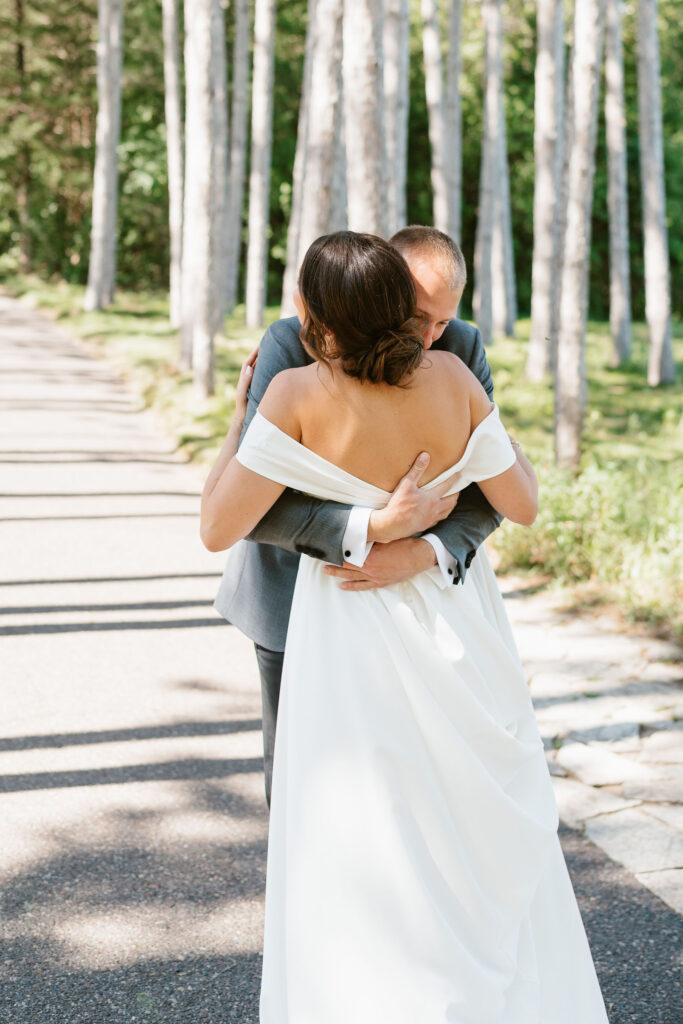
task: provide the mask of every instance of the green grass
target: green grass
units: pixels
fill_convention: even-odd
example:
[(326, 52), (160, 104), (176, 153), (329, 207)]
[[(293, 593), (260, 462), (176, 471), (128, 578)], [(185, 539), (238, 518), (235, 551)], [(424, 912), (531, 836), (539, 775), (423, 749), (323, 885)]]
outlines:
[[(590, 323), (587, 338), (588, 400), (581, 471), (578, 476), (558, 469), (553, 462), (553, 396), (550, 381), (533, 385), (524, 375), (530, 323), (521, 319), (515, 339), (499, 339), (487, 350), (495, 382), (495, 397), (507, 428), (519, 438), (538, 471), (541, 494), (540, 513), (531, 530), (507, 523), (494, 536), (500, 572), (521, 572), (566, 588), (574, 603), (611, 603), (633, 621), (645, 622), (663, 634), (683, 636), (683, 326), (675, 325), (675, 353), (678, 366), (678, 384), (652, 388), (646, 384), (647, 332), (644, 324), (634, 324), (633, 359), (620, 369), (610, 369), (611, 346), (607, 324)], [(60, 283), (46, 283), (30, 276), (4, 279), (5, 291), (45, 310), (104, 357), (129, 381), (147, 405), (156, 410), (189, 458), (210, 463), (225, 437), (234, 407), (234, 388), (243, 357), (257, 344), (263, 331), (245, 329), (243, 308), (238, 307), (216, 342), (216, 395), (207, 401), (197, 401), (190, 374), (178, 371), (179, 334), (169, 327), (167, 297), (156, 293), (118, 292), (115, 304), (104, 313), (82, 313), (83, 288)], [(276, 319), (278, 308), (270, 308), (266, 320)]]

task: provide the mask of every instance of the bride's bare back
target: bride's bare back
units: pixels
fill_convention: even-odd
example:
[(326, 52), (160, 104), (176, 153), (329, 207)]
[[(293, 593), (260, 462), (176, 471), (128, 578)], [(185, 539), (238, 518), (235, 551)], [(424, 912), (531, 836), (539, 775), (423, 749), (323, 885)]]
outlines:
[(272, 383), (261, 405), (261, 411), (308, 448), (351, 474), (391, 492), (422, 450), (430, 454), (430, 464), (420, 483), (426, 483), (457, 462), (464, 452), (472, 431), (492, 407), (480, 383), (458, 357), (448, 352), (427, 351), (421, 364), (410, 377), (406, 386), (362, 383), (340, 371), (320, 363), (282, 372)]

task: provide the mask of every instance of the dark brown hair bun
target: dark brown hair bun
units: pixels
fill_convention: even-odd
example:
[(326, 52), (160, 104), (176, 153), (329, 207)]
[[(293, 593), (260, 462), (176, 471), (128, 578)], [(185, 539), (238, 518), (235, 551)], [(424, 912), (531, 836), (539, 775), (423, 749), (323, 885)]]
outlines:
[(416, 295), (411, 273), (402, 255), (384, 240), (376, 236), (343, 231), (318, 238), (307, 251), (299, 275), (299, 288), (307, 311), (301, 338), (316, 359), (327, 363), (337, 357), (345, 373), (362, 381), (395, 385), (401, 383), (421, 362), (424, 352), (421, 324), (416, 315)]

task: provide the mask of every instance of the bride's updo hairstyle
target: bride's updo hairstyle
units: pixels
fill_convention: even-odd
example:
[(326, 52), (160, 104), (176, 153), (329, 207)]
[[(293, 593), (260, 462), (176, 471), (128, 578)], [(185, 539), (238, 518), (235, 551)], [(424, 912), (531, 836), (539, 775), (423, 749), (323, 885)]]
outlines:
[(307, 251), (299, 274), (299, 290), (305, 306), (302, 341), (316, 359), (327, 364), (338, 358), (343, 372), (364, 382), (398, 384), (418, 366), (424, 354), (421, 324), (416, 315), (416, 292), (408, 266), (401, 254), (378, 236), (341, 231), (318, 238)]

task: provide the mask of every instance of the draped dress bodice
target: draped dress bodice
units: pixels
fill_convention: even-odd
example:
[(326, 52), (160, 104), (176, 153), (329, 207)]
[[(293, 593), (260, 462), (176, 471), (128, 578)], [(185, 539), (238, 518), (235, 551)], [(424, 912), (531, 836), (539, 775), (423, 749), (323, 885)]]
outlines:
[[(290, 618), (277, 723), (269, 840), (261, 1024), (571, 1024), (608, 1024), (593, 965), (557, 836), (557, 809), (529, 691), (491, 565), (481, 548), (461, 585), (442, 586), (433, 569), (401, 584), (360, 592), (343, 591), (318, 559), (302, 555)], [(254, 472), (321, 499), (375, 508), (384, 507), (390, 493), (350, 474), (299, 443), (257, 412), (239, 449), (238, 460)], [(471, 434), (462, 458), (425, 486), (433, 488), (456, 473), (450, 492), (504, 472), (516, 460), (496, 407)], [(570, 985), (562, 981), (567, 956), (574, 967)]]

